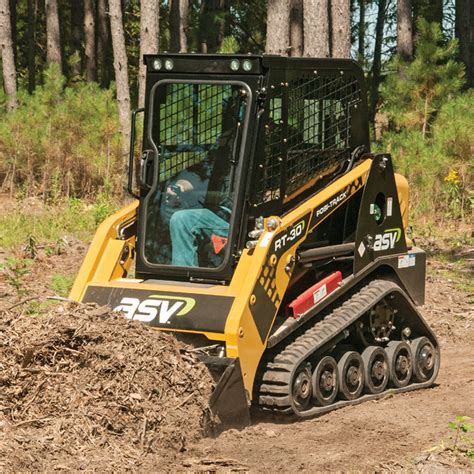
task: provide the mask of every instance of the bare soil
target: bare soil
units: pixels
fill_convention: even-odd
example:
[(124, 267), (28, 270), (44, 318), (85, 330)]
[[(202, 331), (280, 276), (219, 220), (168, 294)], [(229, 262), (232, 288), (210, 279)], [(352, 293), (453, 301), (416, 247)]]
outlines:
[[(84, 316), (93, 337), (107, 333), (97, 350), (93, 365), (54, 383), (54, 377), (42, 374), (28, 375), (35, 382), (28, 385), (26, 378), (13, 389), (6, 384), (5, 378), (20, 377), (27, 347), (36, 346), (31, 364), (40, 364), (41, 357), (53, 357), (52, 347), (60, 347), (59, 355), (73, 365), (76, 357), (64, 352), (64, 336), (53, 336), (68, 326), (81, 310), (63, 306), (64, 326), (49, 319), (31, 326), (22, 318), (27, 315), (28, 302), (13, 309), (20, 318), (19, 322), (9, 320), (12, 327), (22, 326), (22, 330), (8, 331), (11, 340), (0, 339), (0, 411), (4, 416), (0, 430), (0, 465), (5, 470), (85, 469), (90, 470), (151, 470), (219, 472), (244, 471), (257, 472), (272, 471), (413, 471), (424, 472), (460, 470), (474, 472), (474, 463), (464, 455), (467, 450), (474, 451), (473, 434), (470, 439), (458, 441), (458, 449), (454, 449), (454, 433), (447, 425), (458, 415), (474, 416), (474, 309), (467, 294), (445, 277), (445, 264), (432, 257), (428, 263), (427, 302), (421, 311), (438, 336), (442, 347), (442, 362), (437, 384), (430, 389), (398, 395), (388, 395), (384, 399), (342, 409), (316, 419), (290, 423), (280, 419), (260, 418), (250, 427), (242, 431), (229, 430), (214, 438), (200, 438), (205, 417), (201, 398), (192, 391), (199, 380), (200, 368), (181, 358), (183, 352), (169, 337), (144, 335), (133, 325), (96, 314), (89, 308)], [(131, 398), (132, 393), (143, 394), (154, 384), (160, 384), (163, 366), (156, 362), (162, 358), (159, 348), (164, 343), (179, 360), (174, 370), (193, 373), (188, 385), (175, 390), (169, 384), (166, 389), (173, 391), (166, 409), (177, 414), (167, 429), (161, 429), (157, 421), (156, 402)], [(25, 280), (29, 296), (48, 296), (51, 275), (56, 272), (76, 272), (86, 247), (78, 241), (71, 241), (64, 254), (50, 256), (40, 255)], [(113, 406), (101, 407), (105, 419), (94, 418), (94, 397), (102, 397), (107, 385), (87, 394), (76, 388), (91, 382), (109, 364), (108, 359), (124, 366), (108, 379), (112, 385), (109, 401), (122, 399), (127, 392), (126, 413)], [(8, 282), (0, 280), (0, 312), (12, 306), (18, 299)], [(39, 395), (31, 402), (37, 391), (54, 406), (52, 422), (30, 422), (44, 413), (38, 404)], [(135, 366), (147, 366), (146, 378), (135, 381), (133, 390), (128, 385)], [(145, 443), (142, 437), (145, 411), (155, 424), (145, 430)], [(121, 426), (121, 434), (108, 429), (106, 419)], [(71, 401), (71, 392), (83, 400), (80, 411)], [(48, 456), (46, 446), (62, 446)], [(41, 348), (39, 341), (57, 341)], [(189, 394), (194, 394), (184, 405), (177, 407)], [(46, 370), (59, 370), (57, 361)], [(116, 357), (128, 350), (125, 360)], [(182, 373), (175, 376), (182, 381), (187, 377)], [(97, 329), (93, 324), (93, 317), (99, 320)], [(49, 381), (38, 390), (42, 380)]]

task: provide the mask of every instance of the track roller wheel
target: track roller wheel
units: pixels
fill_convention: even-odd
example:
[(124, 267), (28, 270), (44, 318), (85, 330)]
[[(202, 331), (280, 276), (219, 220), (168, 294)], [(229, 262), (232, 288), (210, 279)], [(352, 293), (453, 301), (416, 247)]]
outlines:
[(318, 406), (327, 406), (334, 402), (337, 395), (339, 386), (338, 377), (338, 367), (335, 359), (330, 356), (325, 356), (320, 360), (315, 369), (312, 376), (312, 394), (314, 403)]
[(425, 337), (421, 337), (412, 341), (411, 345), (411, 349), (413, 357), (413, 374), (417, 382), (424, 382), (432, 378), (434, 372), (438, 370), (439, 361), (438, 360), (438, 355), (432, 343)]
[(339, 387), (339, 392), (342, 398), (346, 400), (354, 400), (360, 396), (364, 387), (364, 365), (360, 354), (354, 351), (349, 351), (344, 353), (338, 363)]
[(292, 394), (294, 405), (297, 410), (301, 411), (305, 410), (309, 406), (311, 399), (312, 392), (311, 371), (311, 365), (308, 363), (301, 365), (296, 371), (293, 379), (292, 390)]
[(364, 372), (365, 384), (367, 392), (373, 394), (378, 394), (384, 391), (388, 383), (390, 376), (388, 358), (386, 353), (383, 348), (376, 346), (368, 346), (362, 354), (362, 358), (364, 365)]
[(411, 349), (408, 343), (400, 341), (393, 341), (389, 342), (386, 350), (388, 358), (390, 370), (390, 379), (393, 385), (397, 388), (401, 388), (407, 386), (409, 383), (412, 375), (413, 367), (413, 362)]

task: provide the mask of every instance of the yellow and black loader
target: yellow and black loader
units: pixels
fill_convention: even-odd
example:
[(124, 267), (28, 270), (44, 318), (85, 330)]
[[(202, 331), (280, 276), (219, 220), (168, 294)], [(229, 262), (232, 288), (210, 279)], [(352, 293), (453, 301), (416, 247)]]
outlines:
[[(134, 113), (127, 189), (136, 200), (100, 224), (71, 292), (71, 299), (107, 305), (159, 330), (169, 331), (193, 346), (217, 380), (210, 406), (226, 425), (244, 426), (250, 422), (250, 408), (300, 417), (312, 416), (351, 404), (384, 396), (387, 390), (398, 392), (431, 386), (439, 371), (440, 353), (437, 339), (415, 307), (424, 303), (426, 253), (414, 245), (408, 224), (408, 184), (404, 177), (394, 173), (390, 155), (370, 153), (366, 95), (362, 70), (351, 60), (244, 55), (161, 54), (145, 56), (147, 78), (145, 107)], [(144, 113), (143, 151), (137, 164), (134, 159), (135, 124), (138, 113)]]

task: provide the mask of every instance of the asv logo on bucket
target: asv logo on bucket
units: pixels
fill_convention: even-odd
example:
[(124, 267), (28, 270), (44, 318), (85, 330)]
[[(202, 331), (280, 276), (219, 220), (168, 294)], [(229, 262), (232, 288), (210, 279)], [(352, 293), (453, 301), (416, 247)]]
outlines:
[(195, 305), (195, 301), (193, 298), (181, 297), (175, 297), (167, 295), (150, 295), (148, 299), (141, 301), (137, 298), (129, 297), (124, 297), (118, 306), (114, 308), (114, 311), (121, 311), (125, 313), (127, 319), (131, 319), (149, 323), (158, 317), (159, 324), (167, 324), (172, 316), (181, 316), (190, 312)]
[(401, 229), (399, 228), (392, 229), (386, 230), (383, 234), (379, 234), (375, 235), (373, 247), (374, 252), (381, 251), (389, 250), (394, 248), (396, 243), (400, 240), (401, 234)]

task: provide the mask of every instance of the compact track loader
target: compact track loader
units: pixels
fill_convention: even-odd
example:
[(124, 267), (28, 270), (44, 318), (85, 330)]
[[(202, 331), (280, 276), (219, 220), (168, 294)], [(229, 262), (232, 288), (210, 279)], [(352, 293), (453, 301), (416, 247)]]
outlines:
[[(402, 176), (394, 173), (390, 155), (370, 153), (366, 95), (362, 70), (351, 60), (245, 55), (162, 54), (145, 56), (147, 75), (145, 108), (134, 112), (127, 190), (137, 199), (100, 225), (71, 291), (71, 299), (107, 305), (159, 330), (169, 331), (193, 346), (217, 380), (210, 407), (225, 423), (241, 426), (249, 424), (250, 408), (297, 417), (318, 415), (340, 407), (382, 397), (389, 390), (396, 393), (431, 386), (437, 375), (440, 362), (439, 342), (416, 308), (424, 303), (425, 253), (414, 245), (408, 225), (408, 183)], [(137, 114), (144, 112), (143, 150), (139, 161), (134, 160), (135, 123)]]

